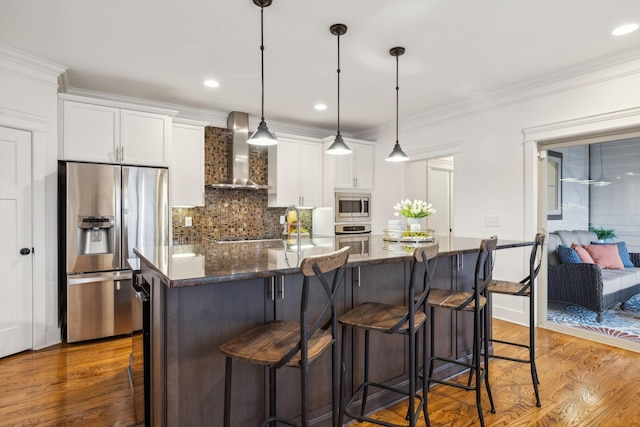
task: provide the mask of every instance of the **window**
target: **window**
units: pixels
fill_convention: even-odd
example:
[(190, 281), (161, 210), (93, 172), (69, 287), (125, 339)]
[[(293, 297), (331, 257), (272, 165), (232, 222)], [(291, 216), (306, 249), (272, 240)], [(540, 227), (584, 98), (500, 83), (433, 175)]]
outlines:
[(547, 215), (548, 220), (562, 220), (562, 188), (561, 184), (562, 172), (562, 161), (563, 157), (562, 153), (552, 151), (548, 151), (547, 162)]

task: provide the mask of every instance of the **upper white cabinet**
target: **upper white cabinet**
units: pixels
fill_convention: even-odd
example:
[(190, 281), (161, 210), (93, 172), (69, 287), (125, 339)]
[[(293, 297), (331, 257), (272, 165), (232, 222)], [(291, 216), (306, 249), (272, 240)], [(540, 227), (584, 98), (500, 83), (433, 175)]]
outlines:
[(172, 150), (170, 170), (171, 194), (172, 206), (179, 207), (204, 206), (204, 195), (205, 191), (204, 178), (204, 128), (208, 123), (183, 120), (174, 120), (172, 128)]
[(269, 207), (285, 207), (291, 205), (310, 207), (317, 207), (322, 206), (323, 176), (322, 155), (323, 147), (321, 141), (306, 138), (288, 137), (279, 136), (277, 145), (269, 146), (268, 157), (269, 179), (268, 202)]
[[(373, 164), (374, 148), (373, 143), (345, 138), (343, 139), (351, 149), (353, 153), (345, 155), (334, 155), (324, 154), (325, 168), (325, 188), (334, 189), (346, 189), (373, 190)], [(329, 147), (336, 137), (324, 138), (324, 143), (325, 149)]]
[(136, 107), (126, 104), (108, 103), (110, 102), (88, 99), (95, 102), (88, 102), (65, 99), (62, 102), (62, 143), (59, 157), (64, 160), (73, 160), (108, 163), (122, 163), (136, 165), (169, 166), (169, 158), (171, 139), (172, 112), (168, 111), (165, 115), (161, 110), (153, 109), (160, 112), (134, 110), (121, 106)]

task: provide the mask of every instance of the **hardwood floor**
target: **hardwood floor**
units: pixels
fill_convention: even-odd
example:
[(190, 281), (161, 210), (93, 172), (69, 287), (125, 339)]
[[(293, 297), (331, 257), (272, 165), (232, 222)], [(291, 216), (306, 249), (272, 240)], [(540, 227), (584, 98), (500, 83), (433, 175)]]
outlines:
[[(538, 366), (542, 407), (536, 408), (527, 365), (495, 359), (490, 364), (490, 377), (497, 413), (491, 415), (485, 393), (483, 401), (486, 426), (640, 426), (640, 354), (545, 330), (537, 330)], [(0, 360), (0, 426), (135, 426), (134, 409), (126, 370), (131, 339), (121, 338), (87, 343), (55, 346), (44, 350), (24, 352)], [(478, 423), (474, 393), (437, 385), (430, 392), (428, 398), (430, 419), (433, 426), (472, 426)], [(526, 339), (527, 328), (495, 320), (494, 333), (516, 339)], [(376, 414), (380, 418), (389, 421), (404, 419), (407, 404), (400, 404)], [(355, 425), (365, 427), (372, 424), (361, 423)]]
[(0, 359), (0, 426), (136, 426), (130, 385), (126, 368), (131, 347), (131, 338), (118, 338), (75, 344), (62, 344), (38, 351), (28, 351)]

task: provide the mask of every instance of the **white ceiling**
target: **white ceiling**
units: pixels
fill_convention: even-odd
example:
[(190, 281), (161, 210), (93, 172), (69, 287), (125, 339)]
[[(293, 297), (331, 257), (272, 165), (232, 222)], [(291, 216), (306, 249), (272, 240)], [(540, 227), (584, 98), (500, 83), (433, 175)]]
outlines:
[[(328, 30), (334, 22), (348, 25), (348, 33), (341, 37), (341, 131), (351, 134), (395, 121), (395, 59), (388, 50), (396, 45), (407, 48), (400, 60), (400, 117), (412, 117), (443, 107), (477, 100), (508, 89), (586, 69), (607, 59), (640, 57), (640, 31), (619, 38), (609, 35), (613, 27), (630, 22), (640, 22), (640, 0), (317, 0), (276, 0), (264, 10), (265, 28), (265, 119), (328, 129), (336, 128), (337, 72), (337, 39)], [(69, 68), (68, 79), (70, 88), (101, 92), (223, 112), (238, 110), (260, 117), (260, 8), (250, 0), (27, 0), (2, 0), (0, 4), (0, 43)], [(204, 87), (204, 79), (217, 79), (222, 85), (217, 89)], [(320, 113), (312, 107), (321, 101), (330, 107)]]

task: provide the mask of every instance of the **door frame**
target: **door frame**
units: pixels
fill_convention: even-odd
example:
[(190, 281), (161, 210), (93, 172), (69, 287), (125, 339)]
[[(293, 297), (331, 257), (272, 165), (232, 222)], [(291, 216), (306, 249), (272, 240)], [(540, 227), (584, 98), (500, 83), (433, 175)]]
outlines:
[[(610, 112), (532, 127), (523, 129), (524, 141), (525, 207), (524, 230), (525, 234), (533, 236), (540, 227), (546, 231), (546, 207), (545, 190), (545, 178), (546, 156), (541, 153), (546, 153), (546, 145), (556, 142), (582, 139), (599, 135), (614, 135), (640, 128), (640, 107)], [(638, 352), (640, 345), (607, 336), (553, 323), (547, 321), (547, 260), (545, 249), (537, 289), (536, 325), (547, 329)]]
[[(55, 147), (48, 148), (47, 144), (50, 127), (49, 119), (16, 111), (0, 111), (0, 126), (31, 132), (31, 163), (32, 167), (31, 176), (32, 190), (31, 194), (33, 259), (32, 268), (32, 302), (33, 338), (32, 349), (37, 349), (49, 346), (60, 342), (60, 329), (47, 330), (47, 326), (54, 318), (57, 325), (58, 309), (56, 305), (54, 312), (47, 313), (47, 293), (56, 292), (54, 300), (57, 301), (57, 249), (55, 239), (47, 239), (47, 233), (57, 229), (57, 215), (55, 211), (53, 216), (46, 210), (47, 204), (47, 191), (52, 199), (56, 197), (57, 173), (46, 169), (53, 150), (53, 157), (57, 159), (57, 147), (55, 142), (49, 143)], [(48, 281), (47, 276), (47, 270), (53, 272)], [(47, 319), (47, 314), (51, 315), (52, 319)]]

